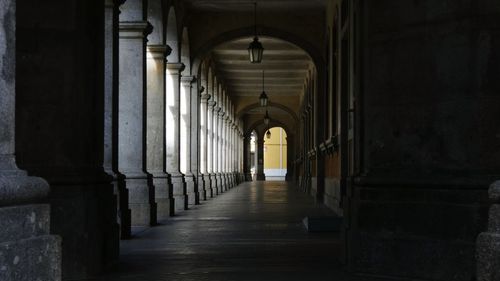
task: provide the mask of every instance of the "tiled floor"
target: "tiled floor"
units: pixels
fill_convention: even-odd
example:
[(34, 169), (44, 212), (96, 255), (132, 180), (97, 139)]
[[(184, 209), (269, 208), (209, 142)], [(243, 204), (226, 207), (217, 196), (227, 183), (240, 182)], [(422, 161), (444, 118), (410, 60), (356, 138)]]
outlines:
[(118, 280), (130, 281), (134, 280), (147, 281), (192, 281), (196, 280), (225, 281), (331, 280), (348, 280), (336, 259), (340, 245), (336, 233), (307, 233), (302, 224), (302, 219), (309, 215), (331, 215), (330, 211), (314, 202), (310, 197), (284, 182), (249, 182), (238, 186), (215, 198), (205, 202), (166, 221), (162, 225), (139, 232), (134, 239), (122, 242), (122, 251), (121, 262), (113, 271), (103, 276), (99, 280), (113, 281)]

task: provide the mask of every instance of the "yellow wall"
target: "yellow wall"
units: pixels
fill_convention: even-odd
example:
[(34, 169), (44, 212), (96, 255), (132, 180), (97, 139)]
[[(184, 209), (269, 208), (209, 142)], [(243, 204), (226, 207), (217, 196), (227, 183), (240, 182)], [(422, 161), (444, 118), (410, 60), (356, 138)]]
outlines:
[[(270, 128), (271, 134), (271, 138), (269, 139), (265, 135), (264, 152), (264, 169), (287, 169), (287, 150), (286, 133), (283, 129), (278, 127)], [(281, 140), (282, 162), (280, 167), (280, 165), (280, 136)], [(279, 135), (281, 130), (281, 136)]]

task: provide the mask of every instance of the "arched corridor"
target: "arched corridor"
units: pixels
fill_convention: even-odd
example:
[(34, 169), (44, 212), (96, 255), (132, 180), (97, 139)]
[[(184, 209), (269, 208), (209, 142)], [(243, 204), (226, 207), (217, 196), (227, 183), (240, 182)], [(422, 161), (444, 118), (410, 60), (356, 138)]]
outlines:
[(68, 0), (62, 1), (0, 0), (0, 281), (133, 280), (343, 280), (372, 279), (450, 281), (498, 281), (500, 261), (500, 180), (500, 31), (500, 4), (491, 0), (438, 1), (434, 0), (255, 0)]

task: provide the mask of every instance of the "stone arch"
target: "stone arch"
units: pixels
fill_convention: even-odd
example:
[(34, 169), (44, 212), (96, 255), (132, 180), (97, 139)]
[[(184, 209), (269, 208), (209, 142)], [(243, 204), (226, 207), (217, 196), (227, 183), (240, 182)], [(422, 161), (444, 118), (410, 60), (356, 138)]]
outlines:
[[(288, 107), (284, 105), (278, 103), (272, 102), (269, 101), (267, 106), (269, 107), (273, 107), (278, 108), (284, 111), (290, 115), (296, 123), (299, 121), (297, 114), (292, 110)], [(253, 109), (261, 107), (260, 103), (257, 102), (252, 104), (248, 105), (236, 113), (236, 118), (240, 118), (247, 112)]]
[(148, 36), (148, 45), (161, 45), (165, 44), (164, 20), (164, 16), (163, 11), (164, 11), (163, 6), (164, 1), (160, 0), (149, 0), (147, 7), (147, 18), (148, 22), (152, 25), (152, 32)]
[[(276, 38), (293, 44), (304, 50), (311, 58), (316, 68), (324, 63), (324, 59), (320, 50), (317, 49), (313, 44), (302, 38), (292, 33), (271, 27), (267, 26), (258, 26), (259, 36), (264, 36)], [(202, 61), (213, 48), (222, 43), (244, 37), (253, 36), (254, 32), (254, 27), (245, 27), (222, 33), (207, 42), (197, 50), (194, 51), (193, 68), (197, 69)]]
[(171, 49), (171, 53), (169, 57), (169, 62), (174, 63), (180, 62), (181, 57), (180, 56), (180, 46), (179, 42), (178, 31), (177, 18), (174, 6), (170, 6), (167, 18), (166, 35), (166, 41), (167, 45), (169, 45)]
[(182, 32), (181, 52), (180, 54), (181, 58), (181, 62), (185, 65), (185, 68), (183, 72), (186, 75), (191, 75), (191, 68), (190, 53), (190, 49), (189, 36), (188, 29), (187, 27), (183, 27)]
[[(257, 136), (262, 137), (264, 133), (260, 130), (259, 131), (259, 126), (263, 125), (263, 121), (261, 120), (253, 123), (246, 129), (244, 135), (249, 136), (254, 130), (257, 134)], [(271, 120), (269, 124), (269, 128), (276, 127), (282, 127), (285, 131), (288, 137), (294, 135), (292, 130), (291, 130), (289, 126), (282, 122), (277, 120)]]

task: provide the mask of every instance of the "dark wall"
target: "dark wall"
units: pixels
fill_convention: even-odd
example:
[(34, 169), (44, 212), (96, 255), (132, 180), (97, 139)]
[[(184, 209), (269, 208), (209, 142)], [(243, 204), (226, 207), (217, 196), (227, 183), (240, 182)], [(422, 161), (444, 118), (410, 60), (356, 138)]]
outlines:
[(30, 173), (47, 179), (51, 186), (51, 230), (62, 237), (63, 253), (63, 279), (84, 278), (101, 270), (117, 252), (117, 238), (113, 229), (114, 213), (113, 190), (102, 170), (103, 124), (103, 61), (104, 1), (83, 1), (71, 0), (43, 2), (28, 0), (18, 1), (17, 60), (16, 147), (19, 166)]
[(487, 186), (500, 176), (500, 145), (498, 121), (500, 117), (500, 20), (500, 2), (471, 0), (445, 1), (382, 0), (378, 1), (360, 1), (359, 35), (360, 52), (357, 58), (362, 60), (359, 98), (362, 102), (363, 134), (361, 149), (363, 153), (362, 165), (363, 175), (358, 177), (349, 193), (347, 228), (350, 267), (357, 272), (432, 280), (471, 280), (475, 273), (475, 238), (485, 228), (487, 220)]
[(500, 78), (499, 26), (500, 4), (496, 1), (365, 1), (363, 54), (364, 58), (364, 90), (363, 95), (366, 119), (371, 121), (365, 128), (366, 168), (369, 173), (396, 173), (402, 176), (462, 176), (498, 173), (500, 166), (500, 141), (497, 123), (500, 118)]

